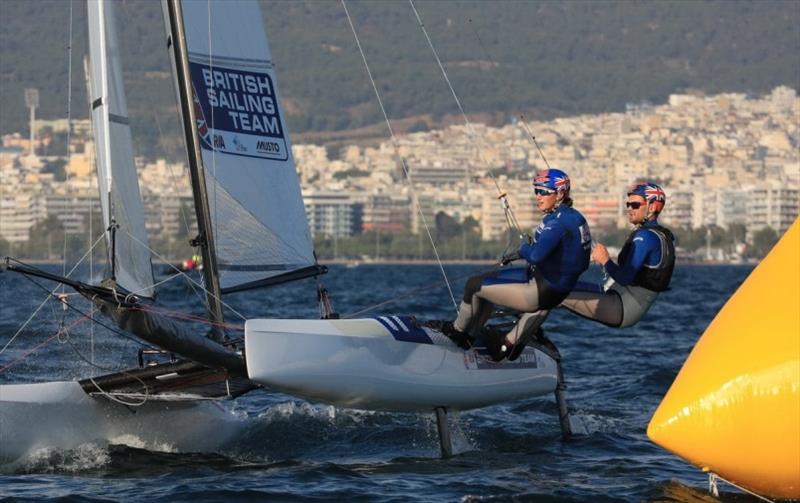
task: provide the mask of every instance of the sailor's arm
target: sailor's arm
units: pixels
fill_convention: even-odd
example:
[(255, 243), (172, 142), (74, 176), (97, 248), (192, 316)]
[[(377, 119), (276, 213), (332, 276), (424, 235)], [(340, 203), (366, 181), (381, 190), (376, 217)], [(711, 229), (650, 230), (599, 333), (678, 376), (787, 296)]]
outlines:
[(651, 248), (649, 241), (639, 233), (632, 241), (632, 249), (627, 260), (624, 264), (618, 264), (609, 259), (603, 264), (605, 270), (617, 284), (624, 286), (630, 285), (643, 265), (644, 265)]
[(538, 236), (536, 242), (533, 244), (524, 243), (519, 250), (519, 255), (531, 264), (537, 264), (545, 260), (561, 241), (565, 233), (565, 229), (560, 222), (555, 220), (547, 224)]

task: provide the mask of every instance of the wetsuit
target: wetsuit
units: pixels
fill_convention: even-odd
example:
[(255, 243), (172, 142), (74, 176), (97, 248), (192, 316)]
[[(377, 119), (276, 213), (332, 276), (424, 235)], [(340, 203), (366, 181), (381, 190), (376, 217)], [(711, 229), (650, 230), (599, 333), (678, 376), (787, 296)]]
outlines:
[(674, 237), (669, 230), (652, 220), (646, 222), (634, 230), (628, 238), (618, 256), (618, 264), (610, 260), (603, 266), (609, 277), (606, 287), (602, 289), (593, 285), (579, 283), (560, 305), (584, 317), (615, 327), (628, 327), (639, 321), (645, 314), (660, 292), (668, 289), (675, 261)]
[(588, 268), (591, 238), (588, 225), (580, 212), (566, 205), (560, 205), (556, 210), (546, 216), (536, 230), (531, 244), (524, 243), (519, 250), (519, 255), (529, 263), (526, 267), (505, 268), (470, 278), (466, 285), (458, 316), (453, 325), (456, 330), (476, 335), (490, 314), (493, 303), (525, 313), (515, 329), (506, 336), (512, 344), (523, 331), (534, 330), (543, 322), (550, 310), (561, 302), (575, 285), (580, 274)]

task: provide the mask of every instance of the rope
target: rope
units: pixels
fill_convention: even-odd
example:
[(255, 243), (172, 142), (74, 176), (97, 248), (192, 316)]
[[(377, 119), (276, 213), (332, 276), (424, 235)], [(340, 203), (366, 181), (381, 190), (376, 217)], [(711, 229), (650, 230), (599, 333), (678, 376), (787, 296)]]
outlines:
[[(48, 294), (45, 298), (24, 323), (19, 328), (9, 341), (4, 346), (0, 351), (0, 356), (33, 319), (49, 300), (54, 297), (57, 290), (61, 289), (64, 285), (60, 285), (48, 292)], [(86, 257), (103, 238), (105, 235), (101, 235), (95, 242), (90, 249), (75, 265), (64, 277), (68, 277), (73, 273)], [(9, 258), (9, 260), (25, 265), (27, 265), (18, 260)]]
[(24, 359), (52, 340), (56, 338), (60, 335), (60, 332), (55, 334), (29, 351), (17, 359), (13, 361), (9, 364), (1, 368), (0, 369), (0, 373), (1, 373), (14, 366), (20, 361)]
[[(450, 80), (420, 16), (412, 0), (408, 1), (432, 52), (462, 116), (466, 125), (468, 133), (473, 140), (478, 137), (473, 127), (466, 114), (459, 98)], [(519, 226), (512, 210), (506, 198), (506, 193), (502, 191), (491, 169), (488, 172), (498, 192), (498, 198), (502, 200), (502, 204), (510, 230), (519, 232)], [(482, 150), (479, 150), (479, 155), (483, 163), (489, 165), (482, 154)], [(513, 222), (513, 227), (510, 226)]]
[(137, 407), (145, 405), (149, 398), (149, 389), (144, 381), (132, 374), (120, 372), (131, 377), (139, 381), (143, 385), (145, 393), (144, 397), (141, 400), (141, 402), (128, 402), (116, 397), (102, 389), (92, 377), (89, 377), (89, 380), (102, 395), (108, 399), (115, 402), (128, 407)]
[(90, 318), (83, 316), (66, 328), (59, 326), (59, 330), (53, 335), (33, 348), (3, 367), (0, 367), (0, 373), (1, 373), (9, 369), (28, 357), (42, 347), (54, 339), (59, 338), (63, 332)]
[[(355, 312), (343, 315), (342, 318), (347, 319), (354, 318), (368, 312), (373, 311), (378, 308), (387, 305), (392, 304), (421, 292), (427, 291), (443, 287), (438, 282), (413, 289), (401, 295), (376, 304), (374, 304)], [(453, 281), (459, 281), (474, 275), (474, 273), (467, 274), (458, 277)], [(495, 267), (494, 267), (480, 271), (476, 274), (481, 274), (492, 271)]]
[[(122, 332), (106, 324), (96, 320), (93, 320), (93, 322), (122, 337), (142, 346), (146, 346), (141, 341)], [(58, 298), (60, 302), (68, 308), (84, 316), (89, 317), (91, 316), (67, 302), (53, 293), (48, 292), (53, 298)], [(22, 276), (42, 290), (49, 291), (44, 286), (26, 275)]]
[[(66, 333), (67, 336), (62, 343), (68, 343), (80, 358), (94, 367), (104, 370), (114, 371), (114, 369), (110, 369), (96, 364), (85, 357), (71, 341), (69, 337), (69, 330), (84, 321), (93, 319), (93, 311), (88, 315), (83, 315), (69, 326), (65, 327), (61, 326), (56, 333), (27, 352), (0, 369), (0, 373), (2, 373), (26, 359), (32, 354), (45, 345), (55, 339), (60, 339), (61, 335)], [(111, 400), (126, 406), (133, 407), (137, 407), (143, 405), (147, 402), (149, 395), (149, 391), (145, 382), (137, 376), (123, 371), (121, 373), (129, 376), (139, 381), (143, 386), (146, 394), (140, 403), (128, 402), (121, 400), (106, 392), (96, 383), (92, 377), (89, 378), (93, 385), (106, 397)]]
[(153, 306), (149, 306), (145, 307), (133, 307), (129, 310), (136, 311), (147, 312), (162, 315), (167, 317), (189, 321), (193, 321), (202, 323), (213, 326), (217, 326), (233, 330), (240, 331), (244, 330), (244, 326), (236, 324), (213, 322), (202, 316), (175, 311), (157, 308)]
[[(101, 394), (110, 400), (129, 407), (136, 407), (144, 405), (147, 401), (149, 397), (149, 389), (146, 383), (139, 377), (123, 370), (119, 372), (140, 382), (144, 389), (144, 396), (141, 402), (127, 402), (116, 397), (110, 394), (104, 390), (95, 382), (93, 377), (89, 377), (90, 381)], [(66, 333), (67, 336), (63, 342), (69, 344), (78, 357), (90, 365), (101, 370), (112, 372), (116, 372), (116, 369), (99, 365), (93, 361), (93, 355), (91, 360), (87, 359), (74, 343), (73, 344), (69, 335), (69, 329), (78, 323), (77, 322), (67, 328), (61, 327), (56, 335)], [(87, 315), (85, 315), (77, 321), (83, 322), (87, 319), (93, 319), (94, 309)]]
[(527, 133), (534, 143), (539, 153), (548, 169), (552, 169), (546, 158), (534, 135), (525, 121), (524, 115), (520, 115), (520, 121), (523, 126), (526, 130)]
[(774, 503), (774, 501), (749, 490), (726, 479), (713, 472), (709, 472), (709, 490), (715, 497), (719, 496), (716, 484), (717, 480), (721, 480), (726, 483), (742, 491), (763, 501), (770, 503)]
[[(484, 54), (489, 61), (492, 67), (499, 67), (491, 56), (477, 31), (472, 23), (471, 17), (468, 21), (479, 44)], [(523, 115), (520, 115), (520, 119), (523, 126), (534, 143), (547, 168), (550, 169), (550, 165), (544, 155), (543, 152), (527, 124)]]
[[(1, 373), (10, 368), (55, 338), (60, 338), (62, 334), (66, 333), (67, 335), (63, 342), (69, 344), (80, 358), (92, 366), (102, 370), (111, 371), (115, 371), (115, 369), (101, 366), (86, 358), (83, 355), (70, 340), (68, 330), (79, 323), (89, 319), (102, 326), (110, 331), (138, 344), (144, 346), (140, 341), (93, 319), (94, 309), (91, 313), (87, 314), (63, 300), (60, 301), (69, 308), (81, 314), (81, 317), (68, 327), (61, 326), (55, 334), (3, 368), (0, 368)], [(122, 371), (121, 373), (129, 376), (139, 381), (143, 386), (145, 390), (145, 397), (141, 403), (125, 402), (107, 393), (91, 378), (89, 379), (101, 393), (109, 399), (126, 406), (135, 407), (143, 405), (147, 402), (149, 392), (146, 383), (135, 375)], [(27, 276), (23, 276), (41, 289), (47, 290), (37, 282)]]
[[(344, 10), (367, 73), (386, 123), (388, 128), (395, 153), (401, 164), (404, 175), (413, 194), (414, 191), (414, 184), (408, 169), (406, 161), (400, 154), (399, 146), (394, 132), (370, 69), (364, 52), (345, 2), (345, 0), (340, 0)], [(419, 213), (427, 234), (431, 243), (437, 263), (440, 269), (456, 312), (458, 311), (458, 305), (456, 301), (449, 281), (446, 274), (432, 235), (423, 211), (418, 199), (415, 196), (415, 205)]]

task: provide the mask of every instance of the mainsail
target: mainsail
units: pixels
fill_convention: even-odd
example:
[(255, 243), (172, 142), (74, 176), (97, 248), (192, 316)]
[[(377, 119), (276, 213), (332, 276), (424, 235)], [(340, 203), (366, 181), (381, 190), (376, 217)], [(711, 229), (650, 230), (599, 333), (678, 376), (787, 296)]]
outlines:
[(103, 217), (106, 229), (116, 223), (116, 228), (106, 232), (110, 258), (114, 268), (111, 272), (119, 286), (142, 297), (152, 297), (154, 283), (143, 209), (133, 155), (133, 149), (114, 18), (115, 3), (93, 0), (88, 2), (88, 16), (91, 66), (90, 97), (100, 193)]
[(284, 119), (279, 107), (279, 96), (261, 14), (257, 2), (211, 0), (207, 2), (182, 2), (182, 12), (192, 91), (193, 109), (200, 146), (211, 231), (220, 285), (223, 292), (259, 286), (278, 276), (299, 276), (318, 272), (313, 247)]

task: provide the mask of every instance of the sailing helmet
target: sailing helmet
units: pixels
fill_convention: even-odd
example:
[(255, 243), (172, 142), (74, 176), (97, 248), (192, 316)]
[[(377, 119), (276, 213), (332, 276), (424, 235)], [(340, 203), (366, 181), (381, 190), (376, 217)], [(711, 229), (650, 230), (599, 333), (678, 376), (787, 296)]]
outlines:
[(641, 196), (650, 205), (652, 213), (656, 215), (662, 211), (666, 202), (666, 195), (662, 188), (654, 182), (644, 181), (642, 182), (638, 182), (629, 187), (627, 194), (628, 196), (633, 195)]
[(534, 188), (540, 187), (552, 190), (557, 192), (565, 198), (569, 196), (570, 188), (570, 180), (567, 174), (563, 170), (552, 168), (544, 170), (538, 172), (535, 177), (533, 183)]

